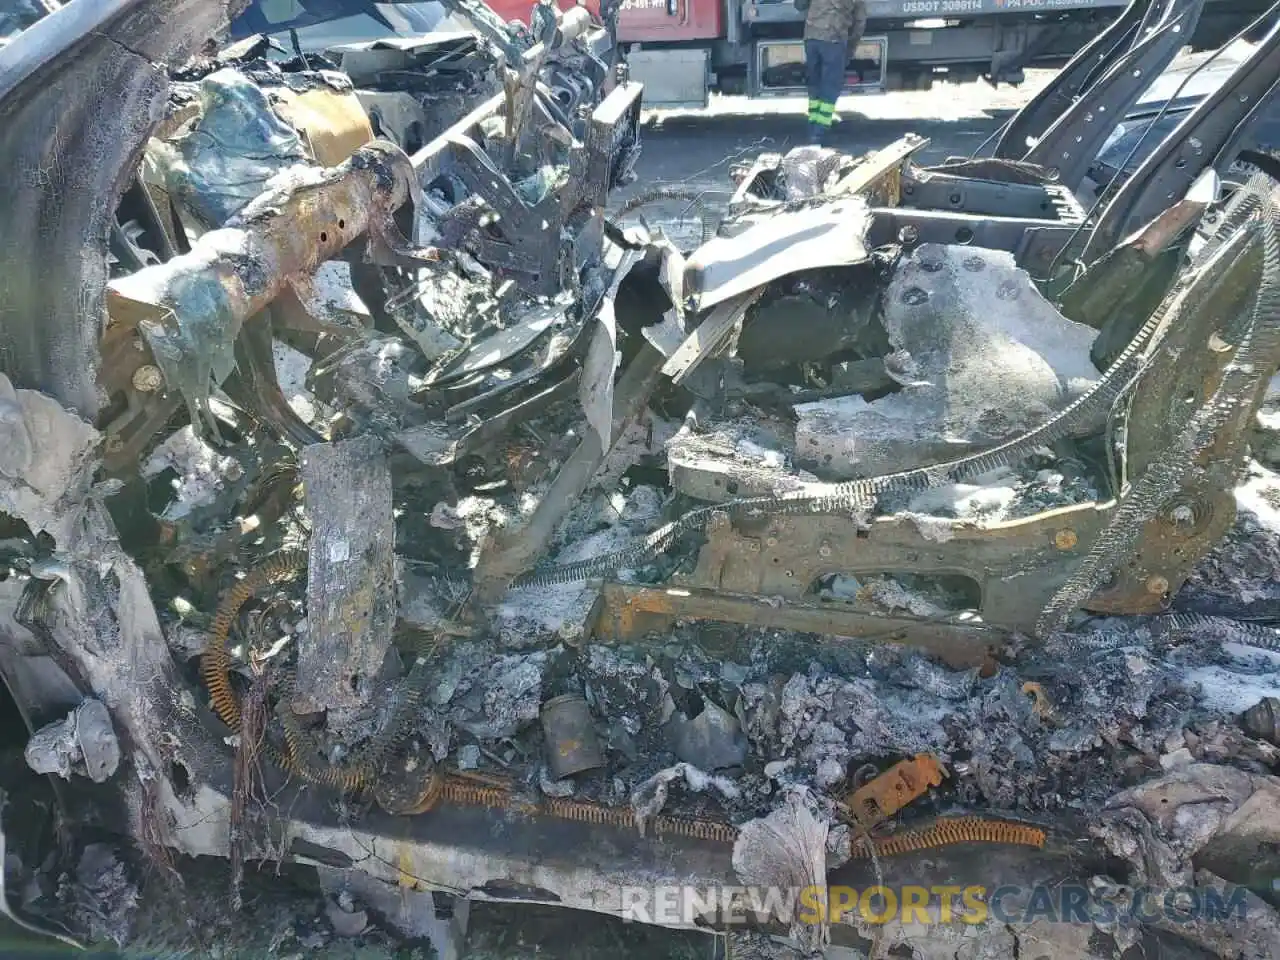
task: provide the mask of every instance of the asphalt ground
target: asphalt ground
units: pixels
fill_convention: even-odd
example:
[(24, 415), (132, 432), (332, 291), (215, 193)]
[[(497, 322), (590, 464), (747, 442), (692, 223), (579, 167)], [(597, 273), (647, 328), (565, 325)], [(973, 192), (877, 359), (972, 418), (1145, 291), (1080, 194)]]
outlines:
[[(613, 195), (612, 202), (618, 206), (637, 194), (661, 186), (677, 186), (696, 191), (703, 204), (721, 211), (731, 196), (730, 168), (763, 152), (782, 152), (807, 143), (806, 101), (800, 98), (753, 100), (740, 97), (713, 97), (708, 109), (693, 111), (646, 110), (636, 182)], [(925, 164), (972, 153), (1053, 76), (1053, 71), (1033, 70), (1021, 86), (994, 88), (985, 83), (935, 85), (931, 91), (861, 95), (842, 98), (837, 107), (841, 120), (833, 129), (828, 146), (855, 155), (874, 151), (911, 132), (930, 140), (915, 158)], [(697, 213), (684, 201), (662, 201), (647, 205), (638, 212), (649, 226), (659, 226), (680, 246), (697, 242), (701, 224)]]

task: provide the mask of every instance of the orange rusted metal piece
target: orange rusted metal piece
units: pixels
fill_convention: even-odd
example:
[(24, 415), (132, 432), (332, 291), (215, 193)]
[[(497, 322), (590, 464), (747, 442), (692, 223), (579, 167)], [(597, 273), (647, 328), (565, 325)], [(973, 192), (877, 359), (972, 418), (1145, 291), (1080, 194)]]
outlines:
[(846, 801), (855, 822), (863, 828), (869, 828), (884, 821), (921, 796), (931, 787), (939, 786), (946, 774), (936, 757), (929, 754), (918, 754), (914, 758), (898, 762), (886, 771), (850, 793)]

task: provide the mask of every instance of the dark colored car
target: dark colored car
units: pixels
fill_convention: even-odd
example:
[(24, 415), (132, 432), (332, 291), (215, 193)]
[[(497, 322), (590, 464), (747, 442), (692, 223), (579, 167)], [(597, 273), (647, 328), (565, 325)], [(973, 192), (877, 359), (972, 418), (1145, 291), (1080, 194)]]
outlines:
[[(1249, 53), (1250, 46), (1242, 41), (1214, 53), (1202, 53), (1181, 57), (1146, 91), (1105, 143), (1090, 171), (1091, 178), (1101, 186), (1122, 182), (1187, 116), (1202, 100), (1220, 87)], [(1277, 163), (1268, 156), (1268, 151), (1280, 147), (1280, 102), (1273, 102), (1253, 132), (1254, 143), (1242, 151), (1239, 162), (1259, 166)]]

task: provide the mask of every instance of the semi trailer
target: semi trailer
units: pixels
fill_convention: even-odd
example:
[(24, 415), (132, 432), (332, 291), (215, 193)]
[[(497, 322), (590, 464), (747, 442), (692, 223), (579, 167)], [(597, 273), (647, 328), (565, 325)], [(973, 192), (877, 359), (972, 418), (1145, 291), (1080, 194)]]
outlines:
[[(981, 78), (993, 83), (1020, 83), (1028, 66), (1060, 66), (1119, 17), (1138, 6), (1137, 19), (1153, 4), (1126, 0), (868, 0), (867, 32), (851, 55), (846, 77), (847, 93), (866, 93), (905, 89), (926, 90), (939, 80), (965, 82)], [(615, 35), (631, 77), (645, 84), (647, 107), (704, 107), (711, 91), (760, 97), (797, 95), (804, 92), (803, 15), (792, 0), (621, 0)], [(1215, 48), (1228, 40), (1269, 6), (1264, 0), (1207, 0), (1189, 34), (1193, 49)], [(503, 19), (529, 22), (530, 0), (491, 0), (490, 4)], [(599, 0), (588, 0), (594, 13)]]

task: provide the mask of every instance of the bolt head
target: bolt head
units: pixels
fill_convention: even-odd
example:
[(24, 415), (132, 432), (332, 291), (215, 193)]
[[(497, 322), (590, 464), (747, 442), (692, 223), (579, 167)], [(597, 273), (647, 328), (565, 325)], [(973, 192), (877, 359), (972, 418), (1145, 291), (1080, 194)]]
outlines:
[(1058, 531), (1055, 535), (1054, 542), (1058, 549), (1063, 550), (1069, 550), (1074, 548), (1078, 542), (1078, 537), (1073, 529), (1065, 528)]
[(163, 384), (163, 377), (159, 367), (148, 364), (138, 368), (133, 375), (132, 380), (133, 387), (139, 392), (148, 393), (158, 390)]
[(1165, 577), (1158, 575), (1154, 575), (1148, 578), (1145, 585), (1148, 592), (1154, 595), (1165, 595), (1169, 590), (1169, 582)]

